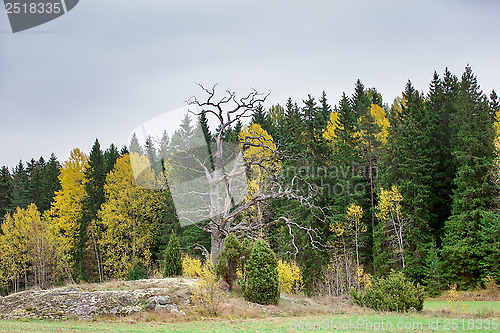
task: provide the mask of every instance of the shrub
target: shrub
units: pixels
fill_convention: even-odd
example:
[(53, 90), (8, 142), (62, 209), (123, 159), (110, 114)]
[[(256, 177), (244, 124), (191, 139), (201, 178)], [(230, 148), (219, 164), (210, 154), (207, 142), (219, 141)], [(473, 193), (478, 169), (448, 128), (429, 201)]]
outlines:
[(420, 284), (415, 285), (406, 279), (403, 273), (392, 270), (390, 274), (387, 278), (380, 278), (366, 288), (365, 294), (359, 293), (353, 288), (351, 288), (351, 294), (355, 304), (372, 308), (376, 310), (388, 311), (405, 312), (413, 308), (418, 311), (422, 311), (425, 295), (424, 289)]
[(148, 275), (145, 266), (141, 263), (143, 262), (139, 262), (136, 264), (128, 271), (127, 276), (127, 280), (131, 281), (132, 280), (147, 279)]
[(222, 251), (219, 256), (219, 259), (217, 265), (217, 272), (219, 273), (229, 286), (229, 290), (232, 291), (234, 282), (237, 278), (237, 270), (240, 263), (241, 245), (235, 234), (229, 233), (224, 241), (224, 247)]
[(280, 288), (280, 290), (286, 293), (296, 293), (302, 291), (303, 287), (303, 283), (302, 274), (300, 267), (294, 262), (289, 263), (280, 259), (278, 262), (277, 271), (278, 269), (278, 277)]
[(246, 285), (244, 289), (245, 298), (249, 301), (261, 304), (275, 304), (279, 303), (280, 293), (277, 266), (279, 265), (275, 254), (271, 249), (266, 241), (262, 240), (257, 240), (254, 244), (252, 250), (246, 269)]
[(182, 275), (182, 265), (181, 252), (179, 248), (180, 246), (179, 240), (175, 234), (171, 234), (166, 250), (164, 252), (164, 269), (163, 276), (166, 277), (178, 276)]
[(182, 256), (182, 265), (183, 273), (185, 276), (192, 277), (201, 277), (203, 271), (202, 267), (202, 263), (200, 259), (194, 257), (190, 257), (190, 256), (186, 254)]
[(191, 300), (196, 310), (204, 315), (213, 316), (217, 316), (223, 308), (224, 305), (223, 296), (219, 287), (217, 275), (213, 266), (210, 260), (207, 260), (201, 272), (201, 278), (192, 291)]

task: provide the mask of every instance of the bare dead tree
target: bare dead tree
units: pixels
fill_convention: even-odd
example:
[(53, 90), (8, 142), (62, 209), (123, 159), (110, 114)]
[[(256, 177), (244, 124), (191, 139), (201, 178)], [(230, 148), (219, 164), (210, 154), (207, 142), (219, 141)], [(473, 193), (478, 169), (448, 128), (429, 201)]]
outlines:
[[(214, 120), (218, 126), (209, 148), (200, 129), (194, 129), (183, 137), (173, 138), (170, 147), (171, 154), (164, 162), (165, 174), (175, 203), (177, 214), (182, 225), (192, 224), (211, 234), (211, 258), (213, 263), (217, 262), (218, 255), (222, 250), (225, 237), (231, 232), (241, 237), (252, 235), (279, 222), (284, 222), (288, 226), (296, 256), (299, 250), (295, 244), (292, 229), (299, 230), (306, 233), (312, 245), (319, 248), (324, 248), (319, 239), (318, 231), (304, 226), (289, 217), (283, 216), (268, 222), (257, 219), (237, 221), (237, 217), (256, 205), (274, 200), (294, 200), (299, 204), (310, 209), (312, 214), (316, 214), (321, 218), (323, 212), (321, 208), (315, 206), (313, 198), (315, 192), (312, 188), (308, 195), (301, 194), (295, 185), (299, 180), (296, 174), (291, 181), (286, 182), (278, 169), (274, 167), (277, 161), (283, 158), (282, 153), (270, 139), (258, 134), (252, 133), (240, 137), (240, 144), (228, 143), (225, 139), (229, 129), (237, 122), (251, 116), (251, 111), (260, 103), (264, 103), (268, 95), (253, 90), (244, 97), (238, 98), (234, 92), (228, 91), (221, 97), (216, 96), (216, 84), (210, 90), (199, 84), (206, 96), (202, 101), (193, 96), (186, 102), (190, 107), (189, 113), (197, 117), (203, 115)], [(247, 189), (247, 175), (253, 168), (266, 176), (266, 186), (249, 195)], [(260, 153), (247, 155), (245, 151), (252, 148)]]

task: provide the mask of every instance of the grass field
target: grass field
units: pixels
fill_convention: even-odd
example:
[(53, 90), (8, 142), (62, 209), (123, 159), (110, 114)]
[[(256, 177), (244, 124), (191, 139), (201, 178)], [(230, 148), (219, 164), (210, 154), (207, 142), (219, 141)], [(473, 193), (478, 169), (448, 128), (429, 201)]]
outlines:
[(453, 310), (455, 304), (444, 301), (427, 301), (423, 313), (397, 314), (388, 313), (372, 314), (345, 314), (293, 317), (256, 318), (247, 320), (239, 319), (208, 319), (185, 322), (164, 323), (154, 322), (140, 322), (136, 323), (109, 321), (84, 321), (6, 320), (0, 322), (0, 332), (57, 332), (61, 333), (78, 332), (86, 333), (91, 332), (132, 332), (136, 333), (157, 332), (300, 332), (318, 331), (353, 332), (482, 332), (500, 332), (500, 302), (454, 302), (465, 304), (465, 308), (457, 307)]

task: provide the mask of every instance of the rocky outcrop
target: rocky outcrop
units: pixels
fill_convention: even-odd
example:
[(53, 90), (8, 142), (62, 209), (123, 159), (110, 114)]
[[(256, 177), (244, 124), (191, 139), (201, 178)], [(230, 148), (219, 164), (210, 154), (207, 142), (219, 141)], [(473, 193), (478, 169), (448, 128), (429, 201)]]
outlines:
[[(124, 316), (143, 311), (167, 311), (185, 316), (185, 311), (179, 310), (179, 306), (189, 303), (189, 286), (193, 284), (190, 280), (158, 279), (156, 280), (143, 280), (126, 282), (122, 283), (123, 289), (129, 290), (87, 290), (92, 288), (83, 288), (79, 286), (62, 287), (49, 290), (35, 290), (19, 292), (5, 297), (0, 297), (0, 319), (21, 318), (63, 319), (67, 318), (90, 319), (102, 316)], [(117, 288), (115, 283), (112, 288)]]

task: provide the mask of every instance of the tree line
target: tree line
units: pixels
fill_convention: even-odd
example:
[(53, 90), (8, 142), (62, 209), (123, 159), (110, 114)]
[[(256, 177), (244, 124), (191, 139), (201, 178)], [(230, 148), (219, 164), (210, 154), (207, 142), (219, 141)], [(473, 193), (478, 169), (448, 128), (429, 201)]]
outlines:
[[(437, 292), (453, 283), (464, 289), (479, 286), (488, 274), (500, 284), (500, 220), (498, 216), (499, 150), (499, 101), (494, 91), (487, 97), (481, 90), (471, 69), (468, 65), (460, 79), (446, 68), (442, 77), (434, 72), (427, 95), (418, 91), (409, 80), (402, 94), (388, 105), (375, 88), (367, 88), (358, 80), (350, 97), (344, 92), (336, 105), (331, 105), (325, 92), (317, 99), (310, 95), (299, 104), (291, 98), (283, 105), (263, 106), (265, 99), (256, 98), (245, 104), (251, 114), (250, 123), (234, 117), (214, 130), (208, 127), (209, 103), (195, 102), (207, 108), (191, 117), (186, 115), (180, 127), (171, 137), (166, 133), (160, 138), (149, 137), (143, 144), (133, 135), (130, 144), (119, 152), (113, 144), (103, 152), (97, 139), (88, 156), (77, 148), (73, 150), (68, 160), (60, 164), (53, 154), (47, 162), (42, 158), (19, 164), (10, 171), (6, 166), (0, 169), (0, 213), (2, 217), (0, 241), (0, 278), (5, 292), (35, 285), (43, 287), (66, 280), (99, 281), (111, 278), (125, 278), (138, 266), (150, 272), (158, 271), (169, 234), (176, 233), (184, 250), (198, 255), (197, 248), (214, 253), (214, 229), (222, 230), (215, 240), (221, 244), (230, 230), (240, 238), (266, 238), (278, 257), (295, 260), (302, 269), (306, 289), (312, 293), (346, 294), (369, 276), (385, 276), (392, 269), (403, 271), (408, 278), (425, 286), (430, 292)], [(242, 151), (242, 165), (247, 181), (247, 193), (240, 203), (220, 212), (224, 218), (181, 226), (184, 212), (176, 211), (172, 190), (175, 180), (185, 180), (190, 174), (168, 168), (188, 156), (182, 145), (202, 139), (207, 143), (206, 169), (216, 173), (218, 160), (230, 157), (217, 154), (223, 142), (237, 145)], [(137, 167), (145, 171), (138, 175), (132, 171)], [(189, 165), (194, 175), (196, 165)]]

